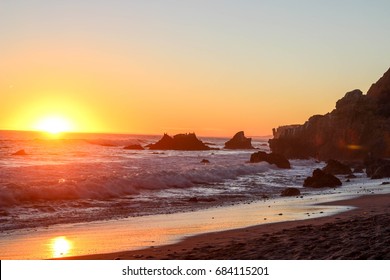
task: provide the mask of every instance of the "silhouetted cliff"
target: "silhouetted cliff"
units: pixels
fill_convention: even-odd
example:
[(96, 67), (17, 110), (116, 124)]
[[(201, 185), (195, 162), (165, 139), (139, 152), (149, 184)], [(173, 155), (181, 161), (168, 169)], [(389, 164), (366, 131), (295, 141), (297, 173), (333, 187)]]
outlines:
[(273, 152), (281, 154), (289, 158), (303, 158), (314, 157), (321, 160), (336, 159), (349, 160), (362, 159), (367, 156), (380, 157), (390, 157), (390, 68), (376, 83), (372, 85), (365, 96), (360, 90), (356, 90), (346, 93), (344, 97), (336, 102), (336, 108), (331, 112), (324, 115), (317, 115), (313, 116), (302, 125), (298, 125), (282, 126), (273, 130), (274, 138), (269, 140), (270, 147)]

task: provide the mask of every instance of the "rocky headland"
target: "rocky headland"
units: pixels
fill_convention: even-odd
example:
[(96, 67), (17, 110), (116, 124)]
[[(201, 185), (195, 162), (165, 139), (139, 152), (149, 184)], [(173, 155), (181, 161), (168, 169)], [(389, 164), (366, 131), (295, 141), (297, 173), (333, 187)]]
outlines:
[(362, 160), (366, 158), (390, 158), (390, 68), (377, 82), (372, 85), (366, 95), (359, 90), (354, 90), (345, 94), (345, 96), (336, 102), (336, 108), (331, 112), (324, 115), (315, 115), (310, 118), (302, 125), (292, 125), (282, 126), (273, 130), (273, 139), (268, 140), (272, 152), (284, 155), (288, 158), (294, 158), (303, 159), (311, 157), (323, 160), (336, 159), (346, 161)]

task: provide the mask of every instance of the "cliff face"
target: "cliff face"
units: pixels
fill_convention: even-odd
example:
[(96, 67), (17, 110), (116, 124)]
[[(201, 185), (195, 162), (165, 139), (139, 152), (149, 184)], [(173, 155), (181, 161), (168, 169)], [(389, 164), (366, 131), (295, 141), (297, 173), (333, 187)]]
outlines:
[(331, 112), (325, 115), (317, 115), (313, 116), (302, 125), (298, 125), (284, 126), (274, 129), (274, 138), (269, 140), (270, 147), (273, 152), (282, 154), (289, 158), (304, 158), (313, 157), (323, 160), (334, 159), (349, 160), (362, 159), (369, 155), (376, 157), (390, 157), (390, 68), (379, 81), (372, 85), (366, 96), (359, 90), (354, 90), (348, 93), (341, 99), (336, 102), (336, 108)]

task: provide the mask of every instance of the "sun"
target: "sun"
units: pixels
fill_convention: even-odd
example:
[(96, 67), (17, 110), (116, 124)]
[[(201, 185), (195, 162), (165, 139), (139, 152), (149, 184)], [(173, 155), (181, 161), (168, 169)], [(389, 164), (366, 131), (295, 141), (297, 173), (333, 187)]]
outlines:
[(46, 132), (52, 134), (56, 134), (64, 132), (67, 132), (72, 130), (72, 126), (71, 124), (66, 118), (58, 116), (50, 116), (42, 119), (37, 123), (36, 128), (38, 130)]
[(68, 254), (72, 247), (72, 243), (64, 236), (58, 236), (60, 237), (53, 238), (51, 242), (51, 245), (53, 253), (53, 257), (58, 258), (58, 257), (62, 257)]

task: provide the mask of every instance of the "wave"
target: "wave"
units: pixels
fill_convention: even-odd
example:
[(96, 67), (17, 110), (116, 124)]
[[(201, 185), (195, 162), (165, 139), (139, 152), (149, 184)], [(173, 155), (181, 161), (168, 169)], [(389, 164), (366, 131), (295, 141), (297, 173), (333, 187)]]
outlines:
[(0, 186), (0, 205), (7, 207), (42, 201), (54, 201), (84, 199), (90, 199), (105, 200), (139, 194), (142, 190), (157, 191), (170, 188), (189, 188), (198, 185), (211, 185), (220, 183), (231, 179), (235, 179), (241, 176), (266, 172), (274, 167), (264, 163), (252, 164), (225, 165), (217, 165), (203, 166), (198, 168), (169, 171), (164, 170), (135, 172), (131, 174), (121, 175), (113, 175), (109, 176), (105, 175), (97, 176), (75, 180), (59, 179), (61, 180), (49, 180), (32, 183), (7, 183)]
[(110, 146), (114, 147), (121, 146), (127, 146), (129, 145), (140, 144), (139, 140), (135, 139), (127, 139), (129, 140), (123, 139), (106, 139), (103, 138), (99, 139), (84, 139), (84, 141), (90, 144), (98, 145), (101, 146), (105, 146), (110, 147)]

